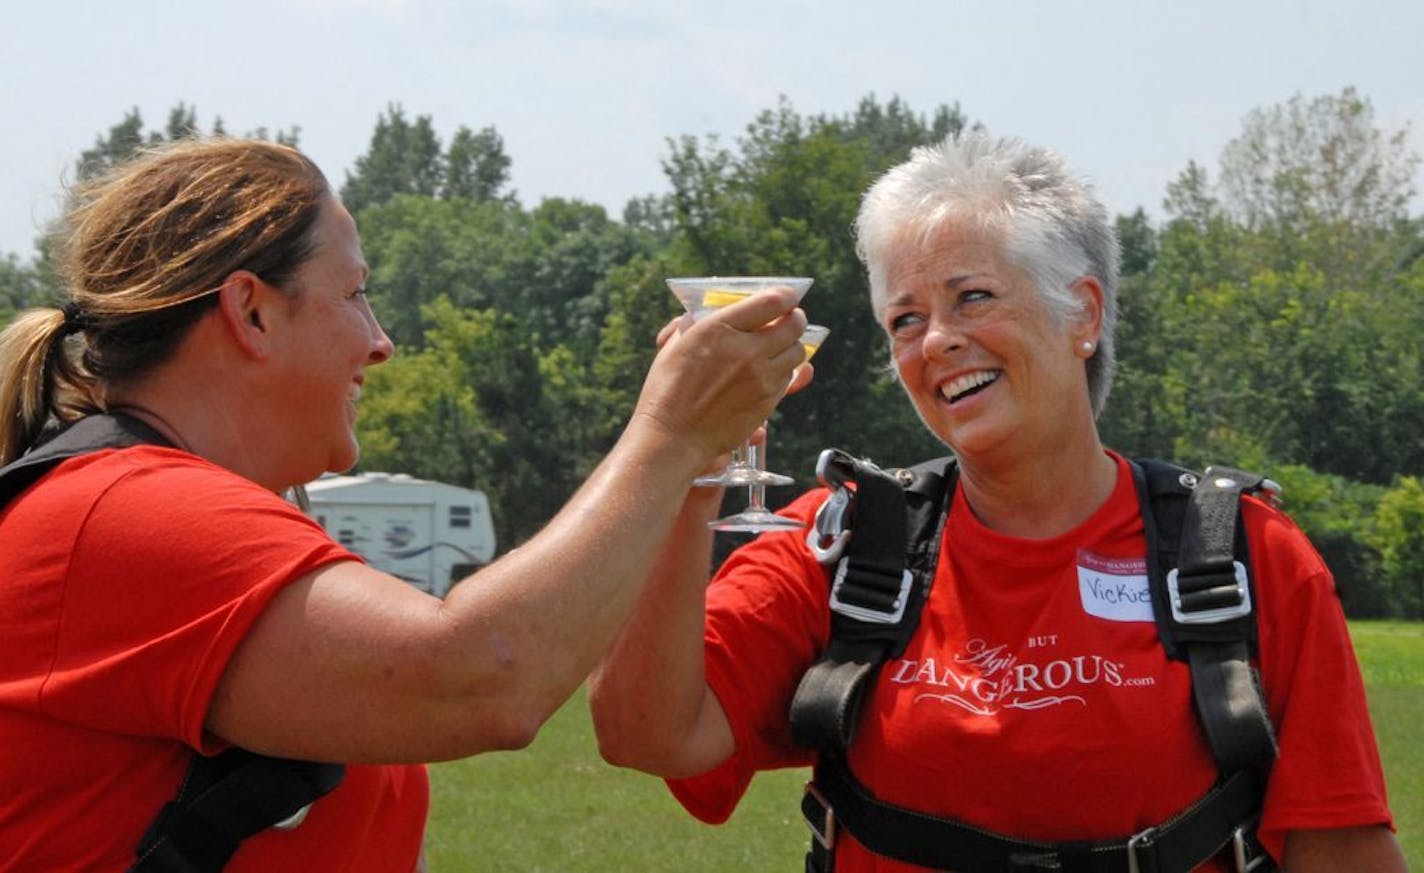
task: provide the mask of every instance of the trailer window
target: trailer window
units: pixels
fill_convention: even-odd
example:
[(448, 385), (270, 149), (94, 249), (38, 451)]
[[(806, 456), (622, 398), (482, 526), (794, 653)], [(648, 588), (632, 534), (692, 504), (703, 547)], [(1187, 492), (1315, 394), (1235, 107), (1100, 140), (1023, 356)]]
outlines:
[(452, 528), (469, 528), (471, 525), (472, 508), (468, 506), (451, 506), (449, 509), (449, 526)]

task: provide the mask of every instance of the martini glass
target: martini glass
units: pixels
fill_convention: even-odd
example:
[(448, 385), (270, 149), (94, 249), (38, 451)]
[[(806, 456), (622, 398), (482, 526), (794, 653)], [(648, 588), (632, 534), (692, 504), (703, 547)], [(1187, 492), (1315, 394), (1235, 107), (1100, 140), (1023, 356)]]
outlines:
[[(799, 300), (813, 284), (813, 278), (760, 276), (756, 277), (704, 277), (668, 279), (666, 283), (695, 321), (713, 311), (740, 301), (751, 295), (779, 287), (790, 287), (796, 292)], [(694, 483), (700, 486), (785, 485), (794, 483), (793, 478), (764, 470), (764, 464), (760, 470), (754, 462), (750, 443), (745, 441), (733, 454), (732, 462), (720, 472), (698, 477)]]
[[(803, 528), (806, 523), (770, 512), (765, 506), (764, 493), (767, 482), (754, 479), (748, 486), (749, 499), (747, 508), (741, 512), (715, 520), (708, 525), (717, 531), (758, 532), (772, 530), (794, 530)], [(829, 328), (819, 325), (808, 325), (802, 334), (801, 341), (809, 361), (829, 334)], [(764, 446), (757, 446), (749, 443), (744, 447), (748, 466), (758, 473), (764, 472)]]

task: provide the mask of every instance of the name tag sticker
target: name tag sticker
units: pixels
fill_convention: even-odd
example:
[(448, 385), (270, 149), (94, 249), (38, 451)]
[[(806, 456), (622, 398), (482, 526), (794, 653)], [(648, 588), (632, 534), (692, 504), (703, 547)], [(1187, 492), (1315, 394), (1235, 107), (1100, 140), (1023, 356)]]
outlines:
[(1077, 569), (1080, 597), (1085, 613), (1110, 621), (1133, 622), (1150, 622), (1154, 620), (1147, 575), (1145, 558), (1109, 558), (1079, 550), (1077, 557)]

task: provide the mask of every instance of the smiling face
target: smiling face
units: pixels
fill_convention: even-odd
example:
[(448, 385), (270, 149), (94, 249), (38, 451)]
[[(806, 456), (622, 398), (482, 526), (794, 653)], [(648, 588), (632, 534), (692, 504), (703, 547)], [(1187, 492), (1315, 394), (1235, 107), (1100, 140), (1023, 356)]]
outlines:
[(1089, 305), (1085, 317), (1064, 319), (1048, 306), (1034, 288), (1027, 273), (1007, 259), (1000, 237), (952, 222), (923, 240), (907, 236), (886, 259), (885, 304), (879, 318), (889, 337), (893, 361), (900, 378), (923, 422), (966, 463), (1016, 463), (1032, 453), (1054, 452), (1076, 434), (1095, 433), (1086, 380), (1084, 342), (1096, 343), (1096, 282), (1080, 279), (1073, 292)]
[(395, 349), (373, 315), (363, 289), (368, 272), (354, 221), (344, 207), (333, 197), (323, 207), (315, 229), (317, 247), (312, 257), (302, 265), (289, 285), (296, 297), (285, 320), (280, 358), (283, 430), (293, 437), (292, 450), (299, 454), (311, 478), (325, 471), (344, 471), (354, 465), (360, 452), (355, 435), (356, 407), (365, 377), (365, 367), (388, 360)]

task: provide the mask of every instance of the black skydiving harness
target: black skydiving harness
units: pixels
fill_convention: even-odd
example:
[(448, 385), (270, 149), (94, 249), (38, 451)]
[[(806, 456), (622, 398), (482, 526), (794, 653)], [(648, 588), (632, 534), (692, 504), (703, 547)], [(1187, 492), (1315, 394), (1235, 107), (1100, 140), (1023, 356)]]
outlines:
[[(212, 758), (194, 753), (177, 795), (163, 807), (136, 849), (136, 860), (128, 873), (217, 873), (228, 863), (241, 841), (269, 827), (288, 829), (299, 825), (313, 802), (338, 787), (344, 776), (343, 765), (281, 759), (259, 755), (239, 748), (232, 748)], [(172, 444), (140, 421), (129, 416), (117, 414), (86, 417), (0, 470), (0, 509), (62, 460), (102, 449), (148, 444), (167, 446)]]
[(1230, 846), (1237, 871), (1275, 869), (1254, 838), (1264, 792), (1260, 767), (1276, 757), (1274, 734), (1250, 658), (1257, 646), (1249, 566), (1238, 501), (1241, 493), (1279, 494), (1279, 486), (1254, 474), (1214, 466), (1200, 476), (1166, 462), (1144, 459), (1131, 463), (1146, 533), (1149, 587), (1160, 638), (1168, 656), (1189, 663), (1196, 711), (1219, 768), (1218, 782), (1204, 797), (1166, 822), (1136, 834), (1098, 842), (1048, 843), (1001, 835), (964, 823), (890, 805), (875, 798), (852, 774), (844, 755), (853, 739), (862, 702), (881, 663), (904, 652), (928, 598), (957, 474), (952, 457), (888, 473), (836, 449), (827, 449), (818, 460), (818, 479), (833, 491), (818, 511), (807, 542), (822, 564), (835, 567), (830, 592), (830, 642), (822, 656), (803, 676), (790, 708), (791, 735), (798, 744), (818, 752), (818, 761), (801, 806), (813, 835), (806, 873), (832, 873), (837, 832), (844, 830), (874, 853), (921, 866), (964, 873), (1016, 873), (1020, 871), (1063, 871), (1067, 873), (1184, 873)]

